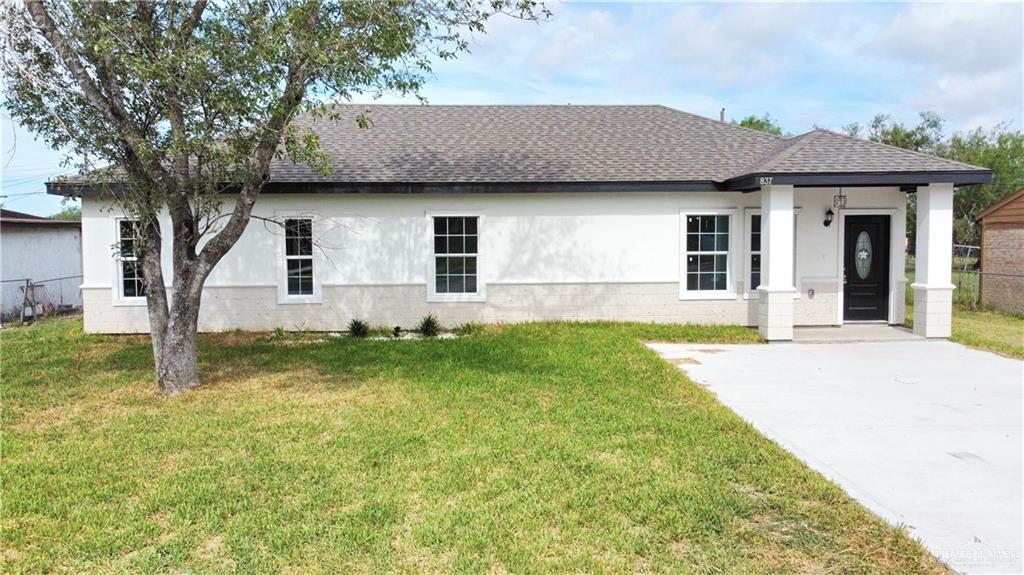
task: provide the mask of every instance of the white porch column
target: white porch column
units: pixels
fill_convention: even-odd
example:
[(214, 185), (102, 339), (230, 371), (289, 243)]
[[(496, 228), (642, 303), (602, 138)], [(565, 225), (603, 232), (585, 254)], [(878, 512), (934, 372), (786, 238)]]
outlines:
[(952, 294), (954, 287), (951, 280), (953, 229), (953, 185), (949, 183), (937, 183), (917, 188), (917, 220), (915, 280), (911, 287), (914, 293), (913, 332), (926, 337), (943, 338), (951, 336), (952, 310)]
[(759, 332), (766, 340), (793, 340), (793, 299), (796, 291), (793, 284), (794, 200), (793, 185), (767, 185), (761, 187), (761, 245), (762, 249), (761, 264), (761, 284), (759, 288)]

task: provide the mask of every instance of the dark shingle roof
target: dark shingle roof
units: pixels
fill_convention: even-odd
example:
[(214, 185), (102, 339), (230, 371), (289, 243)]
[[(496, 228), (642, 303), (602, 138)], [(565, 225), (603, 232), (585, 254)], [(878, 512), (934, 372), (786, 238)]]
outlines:
[[(774, 136), (660, 106), (431, 106), (338, 105), (339, 121), (300, 116), (295, 124), (314, 129), (320, 136), (322, 149), (329, 155), (334, 170), (328, 181), (357, 182), (564, 182), (619, 181), (721, 181), (732, 175), (778, 141)], [(284, 160), (273, 166), (272, 181), (280, 182), (324, 181), (309, 168)], [(354, 120), (359, 113), (366, 113), (374, 126), (361, 130)]]
[(978, 170), (982, 168), (913, 151), (851, 137), (820, 129), (784, 140), (766, 156), (747, 168), (747, 172), (795, 173), (818, 173), (841, 172), (847, 173), (868, 172), (937, 171)]
[[(787, 139), (661, 106), (602, 106), (558, 105), (522, 106), (463, 106), (357, 105), (335, 105), (336, 119), (302, 115), (294, 120), (296, 127), (312, 129), (319, 134), (321, 147), (334, 171), (324, 178), (309, 167), (281, 157), (274, 160), (268, 192), (279, 186), (306, 191), (460, 191), (594, 189), (652, 189), (652, 183), (667, 189), (719, 189), (756, 189), (764, 174), (799, 174), (791, 178), (775, 178), (775, 182), (799, 185), (914, 185), (934, 180), (965, 184), (991, 181), (990, 170), (820, 130)], [(75, 186), (87, 185), (85, 178), (73, 177), (47, 185), (51, 193), (68, 193)], [(372, 121), (372, 128), (358, 128), (356, 118), (363, 113)]]

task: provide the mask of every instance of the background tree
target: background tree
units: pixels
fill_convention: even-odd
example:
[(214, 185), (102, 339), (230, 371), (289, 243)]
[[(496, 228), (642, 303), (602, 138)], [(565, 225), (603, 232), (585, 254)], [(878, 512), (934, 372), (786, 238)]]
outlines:
[(66, 221), (81, 221), (81, 210), (79, 206), (75, 205), (66, 205), (64, 208), (50, 216), (51, 219)]
[[(979, 229), (974, 219), (981, 210), (1024, 186), (1024, 132), (1011, 130), (1008, 124), (1000, 124), (988, 131), (979, 128), (965, 133), (955, 133), (947, 138), (943, 128), (943, 119), (933, 112), (922, 112), (918, 124), (910, 126), (895, 121), (888, 115), (877, 115), (866, 129), (855, 123), (842, 128), (847, 134), (906, 149), (927, 153), (954, 160), (993, 169), (993, 181), (989, 184), (968, 186), (957, 190), (954, 199), (954, 242), (958, 244), (977, 245), (979, 240)], [(912, 246), (916, 233), (916, 194), (908, 194), (908, 232)]]
[(749, 115), (737, 122), (734, 118), (731, 123), (747, 128), (756, 130), (783, 137), (784, 133), (780, 125), (767, 113), (761, 116)]
[[(293, 128), (292, 119), (301, 112), (338, 120), (328, 102), (366, 91), (417, 94), (433, 60), (453, 58), (468, 46), (465, 34), (484, 31), (484, 23), (497, 13), (532, 19), (548, 13), (532, 0), (256, 0), (124, 2), (73, 0), (29, 0), (0, 6), (6, 44), (0, 61), (6, 88), (5, 106), (11, 115), (55, 149), (68, 150), (68, 162), (87, 176), (78, 182), (106, 192), (137, 224), (136, 250), (144, 277), (157, 383), (165, 394), (197, 387), (196, 334), (203, 284), (216, 265), (241, 236), (264, 184), (271, 178), (271, 159), (282, 155), (327, 173), (317, 134)], [(163, 238), (171, 239), (170, 278), (165, 278), (160, 257)], [(370, 126), (371, 119), (359, 116), (361, 126)], [(168, 216), (169, 226), (161, 225), (160, 214)]]

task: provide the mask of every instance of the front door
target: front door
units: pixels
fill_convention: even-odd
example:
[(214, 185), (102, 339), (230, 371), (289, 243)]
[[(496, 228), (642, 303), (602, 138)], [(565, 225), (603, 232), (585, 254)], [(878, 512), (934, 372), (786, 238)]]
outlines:
[(887, 320), (888, 316), (890, 261), (890, 215), (871, 215), (853, 216), (845, 216), (844, 269), (844, 321), (858, 321)]

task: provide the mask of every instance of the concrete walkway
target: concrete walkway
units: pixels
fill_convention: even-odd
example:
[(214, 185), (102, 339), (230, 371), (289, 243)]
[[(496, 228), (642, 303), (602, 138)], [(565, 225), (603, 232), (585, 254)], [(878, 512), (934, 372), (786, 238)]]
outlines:
[(904, 525), (935, 554), (959, 571), (974, 573), (1021, 573), (1022, 567), (1022, 386), (1024, 382), (1024, 362), (942, 341), (907, 340), (878, 343), (801, 343), (723, 346), (679, 344), (649, 344), (662, 356), (675, 362), (756, 428), (845, 489), (853, 497), (893, 525)]

